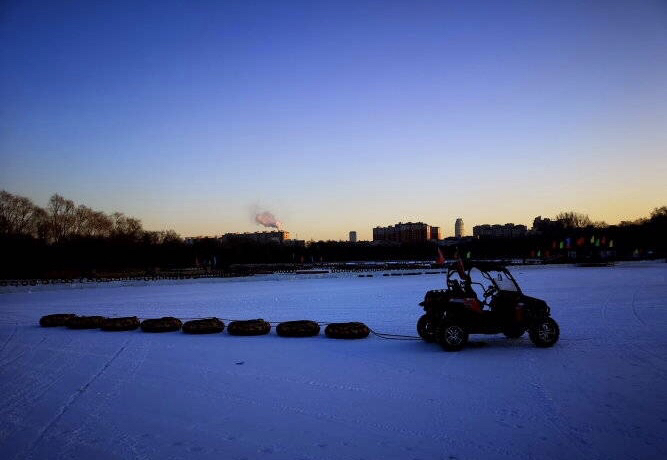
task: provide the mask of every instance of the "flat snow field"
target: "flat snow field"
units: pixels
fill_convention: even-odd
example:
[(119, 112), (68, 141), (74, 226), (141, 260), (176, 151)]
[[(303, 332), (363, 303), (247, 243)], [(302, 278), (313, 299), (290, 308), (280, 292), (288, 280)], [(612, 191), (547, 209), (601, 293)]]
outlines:
[(514, 267), (513, 271), (526, 293), (547, 300), (561, 328), (561, 341), (551, 349), (536, 349), (526, 337), (513, 341), (500, 336), (472, 336), (472, 346), (458, 353), (443, 352), (438, 345), (414, 341), (383, 340), (377, 337), (353, 341), (327, 339), (323, 333), (313, 338), (282, 338), (277, 336), (235, 337), (224, 334), (193, 336), (178, 332), (159, 334), (38, 327), (40, 315), (62, 312), (145, 318), (172, 315), (183, 319), (208, 316), (237, 319), (264, 318), (271, 321), (310, 319), (324, 322), (362, 321), (379, 332), (414, 335), (424, 291), (443, 287), (443, 275), (357, 277), (353, 274), (267, 276), (235, 279), (119, 283), (0, 288), (0, 454), (2, 458), (95, 459), (369, 459), (631, 459), (667, 459), (667, 263), (621, 263), (612, 268), (580, 268), (569, 266)]

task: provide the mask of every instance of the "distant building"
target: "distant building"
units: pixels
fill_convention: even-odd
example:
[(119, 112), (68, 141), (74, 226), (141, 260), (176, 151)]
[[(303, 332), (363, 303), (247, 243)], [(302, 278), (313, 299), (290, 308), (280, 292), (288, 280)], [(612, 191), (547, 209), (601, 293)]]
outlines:
[(557, 222), (547, 218), (543, 218), (539, 216), (534, 219), (531, 231), (538, 234), (548, 229), (553, 226)]
[(307, 246), (305, 240), (291, 239), (287, 239), (283, 241), (283, 244), (287, 246), (298, 247), (303, 247)]
[(430, 232), (430, 239), (433, 240), (441, 240), (442, 238), (442, 233), (440, 227), (432, 226)]
[(486, 238), (517, 238), (525, 236), (528, 232), (526, 225), (515, 225), (512, 223), (508, 223), (503, 225), (496, 224), (492, 225), (487, 224), (475, 226), (473, 228), (473, 236), (481, 239)]
[[(377, 227), (373, 228), (373, 241), (413, 242), (424, 242), (432, 239), (439, 234), (439, 228), (430, 226), (422, 222), (412, 223), (413, 222), (403, 223), (398, 224), (386, 227)], [(434, 228), (436, 229), (435, 234), (433, 231)]]
[(277, 231), (245, 233), (226, 233), (222, 239), (228, 241), (249, 241), (261, 243), (276, 243), (274, 242), (282, 243), (290, 239), (290, 233), (282, 230)]
[(464, 228), (464, 224), (462, 218), (457, 218), (455, 224), (455, 237), (457, 238), (461, 238), (465, 235)]
[(355, 231), (350, 231), (349, 234), (349, 242), (356, 243), (357, 241), (357, 232)]

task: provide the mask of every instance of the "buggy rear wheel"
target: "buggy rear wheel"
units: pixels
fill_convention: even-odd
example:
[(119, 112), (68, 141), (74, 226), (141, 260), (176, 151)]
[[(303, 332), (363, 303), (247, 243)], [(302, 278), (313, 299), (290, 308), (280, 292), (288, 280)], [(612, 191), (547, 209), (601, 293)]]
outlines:
[(547, 317), (534, 323), (529, 330), (529, 336), (534, 345), (541, 348), (545, 348), (553, 346), (559, 340), (559, 325), (551, 318)]
[(420, 337), (426, 342), (434, 342), (436, 339), (436, 334), (435, 325), (433, 321), (427, 313), (419, 318), (417, 325), (417, 330)]
[(464, 347), (468, 340), (468, 333), (461, 325), (449, 323), (440, 329), (438, 335), (438, 340), (440, 344), (445, 351), (459, 351)]

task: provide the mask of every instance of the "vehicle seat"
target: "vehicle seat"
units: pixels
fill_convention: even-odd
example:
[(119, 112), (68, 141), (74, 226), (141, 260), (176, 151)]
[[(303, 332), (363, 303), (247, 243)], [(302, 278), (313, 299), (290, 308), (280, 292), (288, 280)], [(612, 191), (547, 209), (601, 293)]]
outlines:
[(450, 280), (448, 283), (449, 290), (451, 291), (454, 297), (464, 297), (465, 295), (464, 291), (458, 281), (454, 280)]

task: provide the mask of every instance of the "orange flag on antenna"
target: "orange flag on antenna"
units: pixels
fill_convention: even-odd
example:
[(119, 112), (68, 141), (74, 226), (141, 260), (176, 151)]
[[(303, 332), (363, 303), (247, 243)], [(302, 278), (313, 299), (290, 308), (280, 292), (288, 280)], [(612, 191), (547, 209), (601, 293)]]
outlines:
[(446, 262), (445, 257), (440, 248), (437, 248), (438, 255), (437, 257), (436, 264), (441, 265), (442, 265)]

